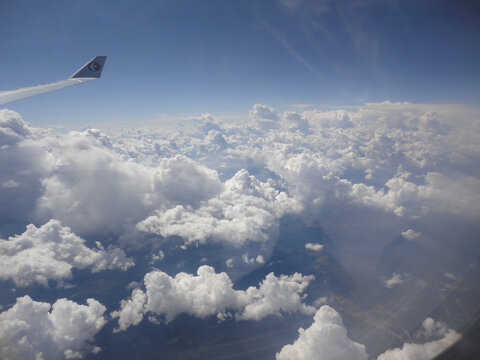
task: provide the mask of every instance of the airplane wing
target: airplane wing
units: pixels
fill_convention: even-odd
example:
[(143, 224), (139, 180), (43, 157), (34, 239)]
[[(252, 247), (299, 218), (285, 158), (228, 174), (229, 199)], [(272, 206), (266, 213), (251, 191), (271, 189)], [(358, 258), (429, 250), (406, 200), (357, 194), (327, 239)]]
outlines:
[(106, 56), (96, 56), (71, 76), (70, 78), (56, 82), (34, 86), (4, 91), (0, 91), (0, 105), (1, 105), (29, 97), (48, 92), (96, 79), (100, 77), (106, 60)]

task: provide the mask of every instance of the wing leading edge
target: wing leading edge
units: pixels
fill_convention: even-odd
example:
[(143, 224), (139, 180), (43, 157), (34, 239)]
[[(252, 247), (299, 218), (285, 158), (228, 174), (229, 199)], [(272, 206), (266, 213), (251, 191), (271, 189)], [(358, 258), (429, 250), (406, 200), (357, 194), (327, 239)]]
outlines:
[(0, 105), (6, 104), (14, 101), (48, 92), (56, 90), (74, 85), (96, 79), (100, 77), (106, 60), (106, 56), (96, 56), (71, 76), (70, 78), (56, 82), (10, 90), (0, 91)]

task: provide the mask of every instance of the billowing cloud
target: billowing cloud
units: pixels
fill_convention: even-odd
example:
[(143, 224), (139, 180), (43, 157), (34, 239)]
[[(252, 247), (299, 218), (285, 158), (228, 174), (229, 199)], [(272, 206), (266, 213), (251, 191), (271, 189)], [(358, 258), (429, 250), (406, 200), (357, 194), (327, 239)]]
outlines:
[(132, 161), (127, 161), (118, 156), (112, 149), (108, 139), (98, 131), (90, 130), (83, 133), (72, 133), (56, 144), (57, 164), (49, 176), (41, 180), (45, 191), (38, 202), (37, 217), (42, 219), (46, 217), (59, 219), (81, 232), (111, 232), (116, 234), (125, 232), (125, 226), (130, 224), (132, 226), (155, 209), (174, 205), (195, 206), (202, 200), (209, 198), (221, 190), (222, 186), (215, 171), (208, 169), (181, 155), (168, 159), (163, 159), (154, 167), (145, 166)]
[(9, 279), (14, 281), (17, 286), (26, 286), (36, 282), (47, 286), (49, 280), (60, 282), (72, 278), (72, 268), (82, 269), (91, 268), (92, 273), (107, 269), (116, 269), (125, 270), (134, 265), (133, 259), (127, 258), (125, 252), (118, 248), (110, 248), (106, 250), (97, 242), (98, 249), (91, 249), (85, 246), (85, 241), (73, 233), (70, 228), (62, 226), (58, 220), (51, 220), (37, 229), (33, 224), (27, 226), (26, 230), (23, 234), (11, 237), (7, 240), (0, 239), (0, 279)]
[(293, 344), (285, 345), (276, 355), (276, 360), (311, 360), (315, 359), (336, 360), (348, 359), (355, 360), (367, 360), (367, 355), (366, 350), (364, 345), (357, 343), (348, 338), (347, 333), (340, 316), (331, 306), (324, 305), (315, 314), (313, 323), (308, 329), (299, 328), (299, 338)]
[(315, 110), (305, 112), (304, 116), (309, 119), (309, 121), (313, 126), (317, 126), (323, 128), (328, 127), (332, 127), (345, 129), (353, 126), (353, 125), (347, 112), (343, 110), (327, 111), (327, 112)]
[(276, 277), (273, 273), (269, 273), (258, 288), (254, 287), (250, 287), (244, 291), (236, 291), (242, 310), (236, 314), (236, 318), (240, 320), (260, 320), (269, 315), (277, 315), (282, 312), (291, 313), (289, 312), (313, 313), (315, 309), (311, 306), (303, 304), (301, 295), (314, 277), (313, 275), (306, 276), (296, 273), (290, 276), (283, 275)]
[(15, 233), (32, 221), (37, 201), (42, 192), (41, 179), (46, 176), (55, 160), (42, 152), (36, 144), (36, 141), (41, 134), (21, 119), (20, 114), (4, 109), (0, 109), (0, 237)]
[(1, 205), (0, 210), (0, 230), (8, 234), (17, 223), (23, 226), (34, 221), (45, 222), (53, 218), (59, 220), (80, 234), (95, 233), (125, 235), (136, 223), (149, 215), (152, 211), (163, 207), (167, 209), (177, 205), (197, 207), (199, 202), (210, 198), (220, 192), (223, 186), (216, 172), (182, 155), (159, 159), (156, 164), (143, 164), (119, 153), (112, 146), (111, 139), (99, 130), (91, 129), (80, 132), (74, 131), (59, 135), (54, 132), (32, 127), (21, 119), (17, 113), (2, 108), (0, 112), (0, 190)]
[(87, 299), (87, 305), (81, 305), (66, 299), (59, 299), (52, 306), (48, 303), (34, 301), (28, 296), (18, 298), (14, 306), (0, 314), (0, 357), (4, 359), (30, 359), (34, 360), (43, 359), (63, 359), (80, 358), (89, 353), (97, 353), (102, 349), (91, 344), (96, 334), (104, 325), (106, 321), (103, 315), (106, 309), (103, 305), (93, 299)]
[(282, 313), (299, 312), (308, 314), (314, 312), (314, 308), (302, 303), (302, 294), (314, 276), (306, 276), (296, 273), (290, 276), (282, 275), (278, 278), (272, 273), (268, 274), (258, 287), (250, 287), (245, 290), (234, 290), (232, 282), (226, 273), (216, 273), (212, 267), (204, 265), (198, 268), (197, 275), (180, 273), (173, 277), (161, 271), (154, 271), (146, 274), (144, 280), (146, 292), (136, 289), (132, 292), (131, 298), (121, 302), (121, 309), (112, 313), (113, 317), (118, 318), (119, 326), (116, 331), (124, 330), (130, 326), (138, 324), (147, 312), (164, 317), (167, 322), (171, 322), (178, 314), (185, 313), (202, 318), (214, 315), (220, 320), (230, 315), (229, 311), (234, 311), (236, 320), (260, 320), (270, 315), (278, 315)]
[(273, 129), (278, 127), (278, 117), (274, 109), (265, 105), (259, 104), (255, 104), (250, 112), (251, 118), (255, 120), (255, 123), (260, 130), (264, 130)]
[(224, 190), (216, 196), (207, 201), (201, 202), (199, 208), (187, 207), (180, 205), (165, 211), (160, 211), (137, 224), (137, 228), (142, 231), (159, 234), (165, 237), (174, 236), (180, 236), (188, 243), (198, 242), (203, 244), (208, 240), (230, 244), (236, 247), (240, 247), (249, 242), (265, 242), (271, 237), (271, 233), (278, 225), (278, 220), (284, 213), (300, 211), (301, 206), (284, 192), (279, 191), (274, 188), (272, 181), (262, 182), (252, 176), (245, 170), (241, 170), (230, 179), (225, 182)]
[(134, 289), (130, 298), (130, 299), (121, 301), (121, 310), (112, 312), (111, 316), (114, 318), (118, 318), (118, 328), (114, 329), (114, 332), (125, 330), (131, 325), (137, 325), (143, 318), (146, 311), (145, 304), (146, 304), (147, 296), (142, 290), (138, 289)]
[(378, 356), (377, 360), (405, 360), (409, 359), (428, 360), (434, 358), (460, 339), (461, 335), (452, 329), (447, 328), (445, 324), (440, 322), (436, 322), (431, 318), (427, 318), (422, 324), (424, 337), (428, 338), (436, 337), (439, 339), (426, 342), (422, 344), (410, 343), (406, 343), (400, 348), (388, 350)]

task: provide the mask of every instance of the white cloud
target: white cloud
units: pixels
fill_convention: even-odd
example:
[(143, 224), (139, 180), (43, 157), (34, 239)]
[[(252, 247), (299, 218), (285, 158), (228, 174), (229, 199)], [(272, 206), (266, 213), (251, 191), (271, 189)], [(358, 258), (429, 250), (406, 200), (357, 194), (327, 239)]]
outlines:
[(446, 324), (442, 322), (438, 321), (436, 321), (430, 317), (429, 317), (422, 322), (423, 335), (427, 338), (435, 337), (441, 337), (445, 336), (448, 332), (449, 330)]
[(403, 237), (407, 240), (412, 241), (419, 239), (422, 234), (421, 232), (415, 232), (414, 230), (410, 229), (407, 230), (401, 233)]
[[(144, 238), (158, 240), (155, 235), (182, 237), (185, 244), (230, 244), (222, 261), (237, 272), (252, 266), (242, 263), (242, 254), (259, 264), (274, 245), (281, 218), (290, 213), (298, 214), (309, 224), (320, 224), (328, 236), (335, 240), (342, 265), (349, 266), (344, 257), (348, 250), (361, 269), (377, 263), (374, 253), (381, 254), (384, 244), (399, 235), (411, 240), (420, 233), (408, 228), (430, 229), (421, 222), (429, 221), (439, 214), (450, 222), (460, 217), (466, 226), (480, 217), (479, 111), (451, 105), (432, 105), (384, 102), (335, 111), (306, 111), (279, 113), (265, 105), (255, 105), (250, 114), (250, 122), (218, 121), (208, 114), (172, 129), (136, 129), (107, 136), (96, 130), (65, 133), (35, 128), (26, 123), (14, 112), (0, 110), (0, 233), (3, 238), (19, 233), (30, 223), (43, 224), (53, 217), (86, 239), (98, 235), (107, 235), (123, 244), (132, 244)], [(52, 255), (62, 268), (44, 271), (41, 262), (30, 269), (32, 276), (7, 275), (31, 283), (39, 273), (42, 281), (68, 279), (72, 267), (83, 266), (80, 260), (66, 260)], [(251, 299), (251, 312), (245, 312), (246, 304), (223, 308), (220, 298), (205, 302), (206, 313), (217, 311), (221, 319), (230, 311), (240, 319), (245, 314), (254, 317), (275, 306), (265, 300)], [(122, 321), (124, 327), (147, 313), (153, 316), (158, 314), (139, 305), (149, 301), (137, 292), (132, 303), (125, 303), (124, 308), (136, 306)], [(404, 279), (404, 275), (393, 274), (391, 279), (382, 279), (393, 287)], [(426, 241), (448, 241), (439, 236), (425, 236)], [(105, 257), (110, 250), (88, 249)], [(192, 315), (202, 316), (202, 311), (188, 309)], [(167, 308), (159, 317), (175, 314)], [(168, 277), (164, 282), (177, 282), (176, 277)], [(455, 273), (454, 265), (443, 267)], [(92, 264), (85, 266), (94, 270), (98, 265)], [(238, 301), (240, 292), (233, 290)], [(176, 256), (169, 249), (168, 256)]]
[(161, 250), (159, 250), (157, 254), (154, 253), (152, 254), (150, 264), (152, 264), (158, 261), (160, 261), (164, 259), (165, 257), (165, 255), (163, 251)]
[(225, 182), (223, 191), (216, 196), (207, 201), (201, 202), (199, 208), (187, 207), (180, 205), (165, 211), (157, 211), (156, 215), (151, 216), (136, 225), (139, 230), (161, 235), (167, 237), (176, 235), (181, 237), (188, 243), (204, 243), (208, 240), (230, 244), (238, 248), (249, 242), (264, 242), (270, 239), (272, 233), (278, 226), (278, 219), (287, 212), (298, 212), (301, 208), (299, 204), (285, 193), (277, 190), (273, 187), (272, 181), (262, 182), (252, 176), (245, 170), (240, 170), (230, 179)]
[(311, 111), (307, 111), (303, 114), (308, 119), (311, 124), (315, 126), (326, 127), (335, 127), (345, 129), (353, 126), (349, 115), (346, 111), (342, 110), (326, 111), (313, 110)]
[(28, 296), (17, 298), (16, 304), (8, 310), (0, 313), (0, 357), (7, 359), (49, 359), (80, 358), (89, 353), (97, 353), (101, 349), (91, 344), (97, 332), (102, 328), (106, 321), (103, 315), (106, 310), (104, 306), (94, 299), (87, 299), (87, 305), (81, 305), (66, 299), (59, 299), (52, 306), (48, 303), (34, 301)]
[(42, 132), (33, 128), (21, 119), (20, 114), (4, 109), (0, 109), (0, 185), (0, 232), (0, 237), (16, 232), (32, 221), (37, 199), (42, 191), (41, 179), (46, 176), (54, 161), (51, 157), (46, 156), (35, 143)]
[[(279, 204), (261, 204), (262, 195), (254, 194), (248, 199), (226, 188), (239, 179), (239, 173), (224, 184), (220, 183), (217, 173), (200, 162), (214, 168), (241, 169), (247, 160), (254, 162), (260, 172), (267, 170), (282, 180), (282, 192), (291, 204), (286, 206), (296, 212), (303, 206), (308, 214), (315, 217), (323, 207), (356, 205), (381, 209), (402, 216), (417, 216), (433, 212), (445, 212), (478, 219), (480, 183), (476, 175), (442, 171), (459, 164), (473, 170), (480, 151), (475, 147), (478, 122), (475, 113), (467, 109), (451, 106), (384, 102), (364, 105), (352, 110), (289, 112), (279, 115), (269, 106), (256, 104), (249, 114), (254, 120), (270, 124), (268, 131), (253, 132), (246, 124), (220, 123), (207, 114), (193, 124), (182, 128), (136, 130), (111, 138), (94, 129), (61, 135), (29, 126), (14, 112), (3, 110), (0, 114), (0, 145), (6, 149), (0, 156), (0, 185), (0, 200), (9, 207), (0, 206), (0, 217), (10, 224), (15, 220), (25, 225), (33, 221), (44, 222), (51, 218), (58, 219), (79, 234), (100, 232), (126, 235), (140, 221), (139, 228), (148, 232), (185, 237), (187, 242), (227, 239), (238, 246), (253, 241), (264, 241), (286, 209), (272, 214)], [(281, 183), (263, 182), (277, 192)], [(193, 224), (200, 229), (198, 236), (191, 232)], [(232, 205), (235, 200), (243, 200), (238, 207)], [(366, 173), (370, 183), (364, 183)], [(275, 123), (285, 124), (280, 129)]]
[(397, 285), (399, 285), (403, 283), (405, 279), (405, 277), (400, 274), (394, 273), (393, 272), (392, 278), (388, 279), (384, 281), (384, 287), (385, 287), (390, 289)]
[(63, 139), (54, 142), (54, 154), (57, 158), (57, 164), (52, 170), (50, 175), (42, 180), (44, 192), (38, 202), (37, 217), (41, 219), (48, 217), (58, 219), (80, 232), (104, 232), (123, 233), (128, 225), (132, 226), (138, 221), (145, 217), (153, 210), (162, 206), (176, 205), (195, 206), (202, 200), (209, 198), (221, 190), (222, 186), (215, 171), (208, 169), (181, 155), (161, 160), (156, 167), (150, 167), (120, 158), (105, 142), (110, 140), (99, 132), (90, 130), (82, 133), (71, 133)]
[(312, 359), (339, 360), (348, 359), (353, 360), (360, 359), (365, 360), (368, 358), (364, 345), (355, 342), (348, 338), (347, 333), (340, 316), (334, 309), (324, 304), (315, 314), (313, 324), (307, 329), (299, 328), (299, 338), (293, 344), (285, 345), (276, 356), (276, 360), (314, 360)]
[(116, 248), (110, 248), (106, 250), (97, 242), (98, 249), (91, 249), (85, 246), (85, 241), (73, 233), (70, 228), (62, 226), (58, 220), (52, 220), (38, 228), (32, 224), (27, 226), (26, 230), (23, 234), (11, 237), (7, 240), (0, 239), (0, 280), (12, 279), (17, 286), (26, 286), (36, 282), (47, 286), (49, 279), (60, 283), (72, 277), (71, 269), (76, 268), (80, 269), (91, 268), (92, 273), (107, 269), (118, 269), (125, 270), (134, 265), (133, 259), (127, 258), (123, 250)]
[(300, 294), (304, 292), (312, 279), (314, 279), (314, 275), (306, 276), (296, 273), (290, 276), (283, 275), (276, 277), (273, 273), (269, 273), (258, 288), (254, 287), (250, 287), (244, 291), (236, 291), (237, 296), (243, 310), (236, 313), (236, 318), (240, 320), (260, 320), (269, 315), (277, 315), (281, 312), (301, 312), (306, 314), (313, 313), (315, 309), (311, 306), (306, 305), (302, 303)]
[(114, 318), (118, 318), (118, 328), (114, 329), (114, 332), (125, 330), (131, 325), (137, 325), (143, 318), (145, 312), (146, 294), (139, 289), (134, 289), (130, 298), (130, 299), (121, 301), (121, 311), (115, 311), (110, 314)]
[(317, 252), (322, 250), (324, 246), (325, 245), (314, 243), (307, 243), (306, 245), (305, 243), (305, 248), (312, 251), (316, 251)]
[(250, 112), (250, 117), (255, 120), (255, 123), (260, 130), (264, 130), (273, 129), (278, 127), (278, 117), (274, 109), (262, 104), (255, 104)]
[(291, 131), (299, 130), (306, 133), (309, 130), (310, 126), (309, 122), (299, 114), (296, 112), (285, 112), (282, 116), (282, 126), (287, 129)]
[(265, 263), (265, 261), (262, 255), (259, 255), (255, 258), (249, 258), (248, 253), (246, 253), (242, 255), (242, 259), (244, 263), (249, 264), (253, 264), (258, 263), (256, 264), (261, 264)]
[(30, 126), (16, 113), (2, 109), (0, 113), (0, 175), (0, 232), (9, 233), (11, 227), (18, 223), (24, 226), (32, 221), (45, 222), (52, 218), (60, 220), (79, 234), (100, 233), (123, 235), (139, 221), (145, 218), (154, 210), (162, 207), (169, 208), (176, 205), (197, 206), (200, 201), (210, 198), (222, 190), (222, 184), (216, 172), (182, 155), (159, 159), (155, 164), (140, 163), (120, 154), (113, 148), (110, 138), (97, 129), (59, 134)]
[(400, 348), (388, 350), (378, 356), (377, 360), (408, 360), (412, 359), (421, 360), (428, 360), (434, 358), (460, 339), (461, 335), (452, 329), (448, 329), (444, 323), (436, 322), (432, 318), (427, 318), (422, 324), (426, 338), (435, 337), (440, 337), (439, 339), (420, 344), (410, 343), (406, 343)]
[(164, 316), (166, 322), (171, 322), (178, 314), (185, 313), (202, 318), (214, 315), (220, 320), (230, 315), (230, 311), (234, 311), (237, 320), (260, 320), (267, 316), (293, 312), (312, 313), (314, 308), (303, 303), (301, 295), (314, 277), (306, 276), (296, 273), (290, 276), (282, 275), (278, 278), (272, 273), (268, 274), (258, 287), (250, 287), (246, 290), (234, 290), (232, 282), (226, 273), (216, 273), (212, 267), (204, 265), (199, 267), (196, 275), (180, 273), (173, 277), (161, 271), (154, 271), (146, 274), (144, 280), (146, 291), (135, 289), (132, 294), (131, 298), (121, 302), (121, 309), (112, 313), (113, 317), (119, 317), (119, 325), (118, 330), (124, 330), (130, 326), (138, 324), (147, 312), (160, 316)]

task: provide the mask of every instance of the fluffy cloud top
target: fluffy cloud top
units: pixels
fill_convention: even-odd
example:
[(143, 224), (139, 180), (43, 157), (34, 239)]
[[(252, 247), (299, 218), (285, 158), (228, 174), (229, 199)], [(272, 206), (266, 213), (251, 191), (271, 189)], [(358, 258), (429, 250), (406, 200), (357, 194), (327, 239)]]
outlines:
[(106, 321), (103, 315), (106, 310), (104, 306), (94, 299), (87, 299), (87, 305), (81, 305), (66, 299), (59, 299), (52, 306), (48, 303), (34, 301), (28, 296), (17, 298), (16, 304), (8, 310), (0, 313), (0, 358), (5, 359), (29, 359), (33, 360), (50, 359), (81, 358), (85, 355), (92, 352), (97, 353), (101, 349), (91, 344), (97, 332), (102, 328)]
[(348, 338), (347, 333), (340, 316), (334, 309), (324, 304), (315, 314), (313, 324), (307, 329), (299, 328), (299, 338), (293, 344), (285, 345), (276, 356), (276, 360), (311, 360), (315, 359), (336, 360), (350, 359), (353, 360), (365, 360), (368, 358), (364, 345), (355, 342)]
[(266, 130), (276, 128), (278, 127), (278, 117), (274, 109), (262, 104), (255, 104), (253, 108), (250, 112), (250, 117), (255, 120), (255, 125), (261, 130)]
[(146, 274), (144, 280), (146, 292), (136, 289), (132, 292), (131, 298), (121, 302), (121, 309), (112, 313), (112, 317), (118, 317), (119, 326), (117, 330), (124, 330), (130, 326), (138, 324), (142, 319), (145, 313), (148, 312), (165, 317), (166, 322), (171, 322), (178, 314), (187, 313), (193, 316), (204, 318), (208, 316), (215, 315), (221, 320), (229, 315), (228, 310), (236, 311), (236, 319), (241, 320), (260, 320), (269, 315), (278, 315), (282, 313), (295, 312), (310, 313), (314, 312), (314, 308), (303, 303), (301, 295), (314, 277), (306, 276), (296, 273), (290, 276), (282, 275), (278, 278), (272, 273), (268, 274), (258, 287), (250, 287), (246, 290), (235, 290), (231, 281), (226, 273), (216, 273), (212, 267), (204, 265), (198, 268), (197, 275), (180, 273), (173, 277), (161, 271), (154, 271)]
[(24, 122), (18, 114), (1, 108), (0, 116), (0, 233), (5, 227), (7, 233), (14, 224), (18, 223), (24, 226), (32, 221), (45, 222), (52, 218), (59, 220), (81, 234), (96, 233), (123, 234), (137, 222), (145, 218), (155, 209), (163, 208), (167, 209), (177, 205), (197, 206), (200, 201), (208, 199), (220, 192), (223, 186), (215, 170), (211, 170), (180, 154), (159, 160), (154, 166), (140, 163), (128, 156), (123, 156), (115, 151), (109, 137), (95, 129), (58, 135), (51, 131), (35, 128)]
[(230, 179), (225, 182), (224, 189), (221, 193), (207, 201), (201, 202), (199, 208), (186, 207), (182, 205), (163, 211), (157, 211), (156, 215), (151, 216), (138, 224), (137, 228), (143, 231), (159, 234), (165, 237), (176, 235), (182, 237), (188, 243), (196, 242), (205, 243), (208, 239), (218, 242), (229, 243), (239, 248), (248, 242), (264, 242), (270, 238), (272, 229), (276, 228), (278, 219), (285, 213), (299, 211), (302, 207), (284, 192), (280, 192), (273, 187), (272, 181), (262, 182), (252, 176), (245, 170), (240, 170)]
[(104, 232), (123, 233), (127, 224), (133, 226), (135, 222), (144, 218), (154, 209), (176, 205), (195, 206), (201, 201), (209, 198), (221, 191), (222, 185), (216, 172), (198, 164), (182, 155), (178, 155), (169, 159), (162, 159), (155, 168), (123, 159), (113, 151), (106, 137), (97, 131), (90, 131), (82, 133), (72, 133), (63, 140), (56, 140), (53, 145), (57, 162), (50, 175), (42, 180), (44, 191), (38, 202), (36, 214), (38, 218), (52, 217), (58, 219), (83, 232)]
[(49, 222), (38, 228), (33, 225), (28, 225), (26, 230), (23, 234), (12, 237), (7, 240), (0, 239), (0, 280), (12, 279), (17, 286), (26, 286), (36, 282), (47, 286), (49, 280), (61, 282), (72, 277), (71, 268), (84, 269), (89, 267), (93, 273), (107, 269), (118, 269), (125, 270), (134, 265), (134, 261), (126, 256), (124, 251), (118, 248), (110, 248), (106, 250), (98, 243), (99, 249), (91, 249), (85, 246), (84, 240), (73, 233), (70, 228), (62, 226), (58, 220), (50, 220)]
[(411, 241), (419, 239), (422, 234), (421, 232), (415, 232), (414, 230), (410, 229), (407, 230), (401, 233), (404, 238), (410, 241)]
[(402, 348), (397, 348), (389, 350), (378, 356), (377, 360), (409, 360), (413, 359), (418, 360), (428, 360), (434, 358), (460, 339), (461, 335), (452, 329), (448, 329), (444, 323), (436, 322), (431, 318), (427, 318), (422, 324), (424, 336), (427, 338), (435, 337), (439, 337), (439, 339), (420, 344), (410, 343), (405, 343)]

